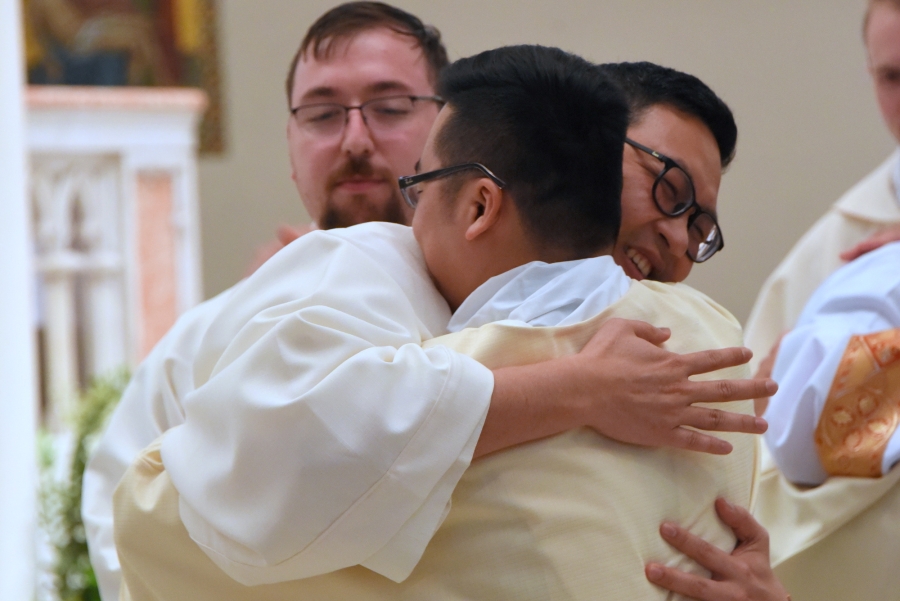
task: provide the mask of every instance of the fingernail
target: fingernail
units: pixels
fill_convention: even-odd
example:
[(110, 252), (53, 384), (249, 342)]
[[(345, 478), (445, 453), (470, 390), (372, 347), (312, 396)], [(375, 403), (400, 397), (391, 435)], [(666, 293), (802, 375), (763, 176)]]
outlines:
[(730, 511), (734, 511), (735, 509), (734, 505), (727, 499), (723, 497), (721, 499), (722, 501)]
[(766, 391), (770, 397), (777, 392), (778, 388), (777, 383), (773, 380), (768, 380), (766, 384)]
[(766, 420), (762, 418), (758, 417), (755, 420), (755, 426), (757, 430), (763, 431), (763, 432), (767, 430), (768, 424)]
[(677, 532), (676, 528), (672, 525), (668, 523), (664, 523), (661, 527), (661, 532), (663, 536), (669, 538), (673, 538), (676, 536)]
[(663, 577), (663, 572), (662, 567), (657, 564), (649, 564), (647, 567), (647, 573), (649, 578), (658, 580)]

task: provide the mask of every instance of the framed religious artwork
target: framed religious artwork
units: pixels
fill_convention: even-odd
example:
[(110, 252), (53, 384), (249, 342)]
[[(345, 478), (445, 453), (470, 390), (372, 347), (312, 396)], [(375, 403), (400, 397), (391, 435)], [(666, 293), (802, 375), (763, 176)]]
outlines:
[(216, 0), (23, 0), (28, 83), (38, 85), (110, 86), (185, 86), (202, 88), (208, 96), (209, 105), (201, 126), (201, 153), (219, 153), (224, 147), (222, 106), (216, 38)]

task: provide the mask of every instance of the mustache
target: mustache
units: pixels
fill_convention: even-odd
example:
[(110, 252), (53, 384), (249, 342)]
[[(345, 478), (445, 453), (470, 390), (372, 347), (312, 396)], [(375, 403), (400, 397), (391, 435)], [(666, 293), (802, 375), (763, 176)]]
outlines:
[(383, 179), (397, 185), (397, 177), (386, 169), (376, 169), (372, 164), (367, 157), (350, 157), (340, 166), (333, 172), (329, 176), (327, 180), (327, 189), (333, 189), (343, 181), (354, 178), (377, 179)]

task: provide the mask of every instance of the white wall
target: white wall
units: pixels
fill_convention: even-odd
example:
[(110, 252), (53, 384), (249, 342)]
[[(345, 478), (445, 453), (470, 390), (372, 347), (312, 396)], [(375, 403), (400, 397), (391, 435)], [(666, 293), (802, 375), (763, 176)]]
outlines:
[(24, 82), (19, 2), (1, 0), (0, 5), (0, 139), (0, 492), (0, 599), (11, 601), (31, 601), (34, 589), (34, 535), (37, 494), (35, 427), (36, 423), (34, 346), (31, 313), (33, 275), (31, 271), (30, 214), (26, 200), (26, 172), (23, 86)]
[[(723, 181), (719, 211), (726, 242), (725, 252), (696, 269), (689, 282), (725, 304), (744, 321), (762, 281), (798, 237), (846, 188), (878, 164), (894, 146), (881, 123), (865, 69), (860, 30), (865, 1), (779, 0), (679, 0), (595, 0), (573, 1), (503, 0), (488, 2), (476, 0), (395, 0), (397, 4), (440, 28), (453, 58), (500, 45), (525, 42), (560, 46), (596, 61), (650, 60), (696, 74), (717, 91), (734, 110), (740, 129), (737, 159)], [(270, 238), (276, 223), (306, 220), (290, 179), (284, 131), (286, 114), (283, 85), (287, 64), (309, 24), (335, 2), (307, 0), (220, 0), (220, 39), (229, 141), (228, 154), (201, 162), (201, 181), (205, 282), (208, 297), (237, 280), (256, 245)]]

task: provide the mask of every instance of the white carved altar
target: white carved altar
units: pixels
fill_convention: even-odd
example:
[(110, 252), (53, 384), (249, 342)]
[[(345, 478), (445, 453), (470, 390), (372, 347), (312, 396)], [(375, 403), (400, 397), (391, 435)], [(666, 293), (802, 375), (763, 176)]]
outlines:
[(67, 413), (77, 391), (93, 377), (120, 367), (136, 365), (182, 313), (202, 299), (196, 158), (198, 121), (206, 104), (204, 93), (191, 89), (121, 88), (32, 86), (27, 91), (27, 136), (30, 159), (30, 193), (34, 222), (39, 326), (43, 331), (42, 378), (46, 403), (45, 422), (53, 426)]

